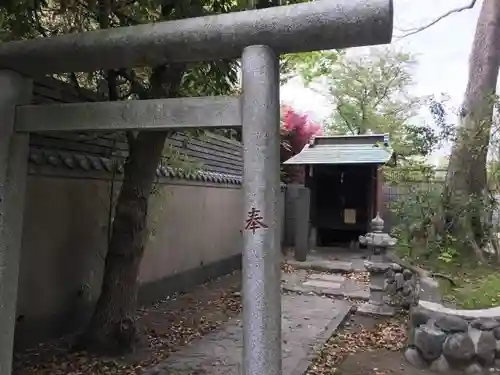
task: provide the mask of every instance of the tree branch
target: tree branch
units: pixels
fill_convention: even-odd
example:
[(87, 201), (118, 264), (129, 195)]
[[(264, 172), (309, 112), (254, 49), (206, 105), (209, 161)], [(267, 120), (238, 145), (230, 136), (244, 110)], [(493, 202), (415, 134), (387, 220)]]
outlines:
[(342, 112), (341, 108), (344, 104), (342, 102), (338, 101), (337, 108), (337, 112), (342, 119), (345, 123), (349, 130), (353, 135), (356, 135), (356, 128), (353, 128), (349, 121), (348, 120), (344, 115)]
[(136, 94), (141, 99), (147, 99), (150, 97), (149, 93), (149, 89), (142, 83), (141, 83), (139, 78), (135, 74), (134, 70), (129, 70), (121, 69), (117, 71), (118, 75), (126, 79), (129, 83), (131, 88), (130, 92)]
[(401, 31), (408, 31), (407, 33), (396, 37), (396, 39), (402, 39), (412, 35), (416, 34), (429, 28), (433, 26), (445, 18), (453, 14), (461, 12), (465, 10), (471, 9), (476, 5), (477, 0), (471, 0), (468, 4), (451, 10), (443, 14), (432, 21), (420, 27), (414, 29), (406, 30)]
[(374, 104), (373, 107), (376, 108), (381, 104), (381, 102), (387, 98), (388, 98), (389, 92), (391, 87), (393, 87), (393, 84), (398, 76), (396, 75), (392, 77), (394, 78), (389, 79), (382, 92), (377, 99)]

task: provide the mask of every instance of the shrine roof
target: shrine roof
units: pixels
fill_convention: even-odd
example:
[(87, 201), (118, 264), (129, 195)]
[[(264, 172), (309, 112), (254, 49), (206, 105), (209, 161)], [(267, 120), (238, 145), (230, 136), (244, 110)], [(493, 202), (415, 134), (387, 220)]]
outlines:
[(394, 152), (389, 143), (389, 137), (385, 134), (372, 134), (368, 135), (330, 136), (322, 136), (313, 138), (310, 143), (305, 146), (300, 153), (287, 160), (284, 164), (291, 165), (330, 164), (384, 164), (390, 161), (394, 157)]

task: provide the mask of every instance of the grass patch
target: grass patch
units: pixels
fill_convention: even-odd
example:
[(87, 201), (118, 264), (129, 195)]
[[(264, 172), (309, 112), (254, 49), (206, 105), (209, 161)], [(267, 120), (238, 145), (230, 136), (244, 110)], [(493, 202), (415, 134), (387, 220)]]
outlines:
[(471, 277), (462, 281), (462, 285), (451, 290), (451, 296), (455, 299), (457, 307), (468, 309), (477, 309), (493, 307), (500, 305), (500, 275), (497, 273), (491, 273), (486, 275), (476, 274), (471, 275)]
[(406, 249), (400, 251), (398, 255), (406, 257), (406, 260), (427, 270), (447, 275), (453, 278), (457, 285), (454, 287), (446, 280), (438, 278), (440, 284), (443, 301), (453, 305), (457, 308), (468, 309), (480, 309), (500, 306), (500, 273), (498, 269), (492, 266), (486, 266), (478, 265), (475, 257), (462, 256), (456, 257), (450, 261), (446, 262), (436, 257), (429, 257), (425, 258), (414, 251), (410, 260)]

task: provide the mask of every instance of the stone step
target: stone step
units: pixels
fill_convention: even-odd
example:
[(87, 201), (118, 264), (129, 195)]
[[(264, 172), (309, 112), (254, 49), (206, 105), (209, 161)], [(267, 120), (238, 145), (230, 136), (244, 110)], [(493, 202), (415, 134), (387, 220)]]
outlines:
[(324, 296), (332, 298), (338, 298), (356, 300), (368, 301), (370, 296), (369, 290), (357, 289), (340, 288), (336, 289), (328, 288), (323, 288), (311, 287), (296, 285), (291, 286), (283, 285), (282, 290), (286, 292), (310, 295), (315, 295)]
[(349, 273), (355, 271), (352, 262), (341, 261), (323, 260), (314, 260), (301, 262), (294, 260), (288, 260), (287, 263), (294, 267), (298, 269), (308, 269), (317, 271), (322, 272), (339, 273)]
[(335, 298), (337, 297), (364, 300), (368, 300), (370, 295), (369, 284), (352, 279), (347, 278), (341, 274), (334, 274), (316, 273), (308, 274), (304, 271), (283, 276), (282, 287), (284, 291), (293, 293), (322, 295)]
[(308, 279), (311, 280), (319, 280), (324, 281), (341, 283), (345, 281), (346, 277), (340, 274), (327, 274), (315, 273), (313, 274), (308, 275)]
[(358, 306), (356, 313), (361, 315), (372, 316), (395, 316), (396, 312), (395, 308), (386, 304), (375, 304), (370, 302), (366, 302)]
[[(316, 271), (320, 272), (339, 273), (366, 272), (366, 270), (363, 264), (363, 266), (359, 262), (355, 264), (352, 262), (346, 261), (324, 260), (307, 260), (302, 262), (292, 259), (288, 260), (286, 263), (297, 269), (307, 269)], [(376, 263), (379, 267), (388, 268), (392, 267), (392, 263)]]

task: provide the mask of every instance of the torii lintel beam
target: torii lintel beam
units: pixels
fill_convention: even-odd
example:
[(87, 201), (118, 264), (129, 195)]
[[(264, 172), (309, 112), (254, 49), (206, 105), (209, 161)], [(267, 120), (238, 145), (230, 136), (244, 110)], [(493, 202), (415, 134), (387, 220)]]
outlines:
[(71, 131), (108, 131), (131, 130), (145, 130), (149, 131), (194, 128), (225, 128), (242, 127), (240, 97), (218, 96), (215, 97), (176, 98), (168, 99), (132, 100), (109, 102), (77, 103), (65, 104), (31, 105), (17, 106), (16, 111), (15, 131), (20, 132)]
[(13, 70), (33, 76), (53, 73), (76, 72), (158, 65), (171, 62), (191, 62), (239, 58), (244, 48), (251, 45), (268, 45), (276, 54), (303, 52), (390, 43), (393, 29), (393, 7), (392, 0), (319, 0), (305, 3), (172, 21), (102, 30), (37, 39), (4, 43), (0, 44), (0, 68)]

